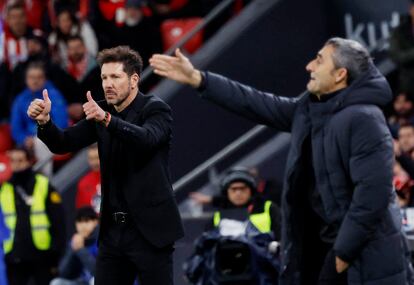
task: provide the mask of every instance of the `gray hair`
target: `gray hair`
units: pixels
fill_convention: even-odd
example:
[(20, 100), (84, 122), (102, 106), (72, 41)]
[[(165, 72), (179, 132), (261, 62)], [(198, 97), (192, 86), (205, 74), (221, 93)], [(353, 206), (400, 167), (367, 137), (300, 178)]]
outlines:
[(358, 42), (354, 40), (346, 39), (336, 37), (330, 39), (326, 41), (325, 45), (331, 45), (334, 49), (332, 56), (332, 58), (335, 68), (344, 68), (348, 71), (347, 83), (349, 84), (359, 76), (367, 71), (369, 67), (372, 63), (372, 59), (367, 49)]

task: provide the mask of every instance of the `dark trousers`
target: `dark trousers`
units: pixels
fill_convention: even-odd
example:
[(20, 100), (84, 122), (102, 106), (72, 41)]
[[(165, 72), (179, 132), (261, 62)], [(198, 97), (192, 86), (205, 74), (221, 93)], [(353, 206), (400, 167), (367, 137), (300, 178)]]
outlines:
[(128, 285), (132, 285), (137, 277), (140, 285), (173, 285), (173, 279), (172, 254), (174, 249), (172, 245), (162, 248), (155, 247), (144, 238), (132, 222), (128, 222), (124, 224), (110, 223), (102, 228), (99, 246), (99, 251), (97, 261), (95, 285), (112, 285), (117, 284)]
[(53, 276), (52, 272), (52, 268), (46, 260), (41, 260), (37, 261), (24, 261), (17, 263), (6, 263), (7, 273), (7, 277), (10, 285), (25, 285), (29, 284), (29, 281), (34, 281), (34, 284), (39, 285), (48, 285), (54, 276)]

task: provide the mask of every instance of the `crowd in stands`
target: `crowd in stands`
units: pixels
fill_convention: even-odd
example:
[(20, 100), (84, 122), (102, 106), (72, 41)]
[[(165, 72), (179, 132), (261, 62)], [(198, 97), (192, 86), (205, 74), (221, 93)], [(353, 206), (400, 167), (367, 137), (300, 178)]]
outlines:
[(393, 89), (395, 95), (392, 104), (392, 110), (387, 118), (390, 129), (394, 139), (395, 164), (394, 167), (394, 185), (396, 190), (398, 202), (401, 207), (414, 207), (414, 34), (413, 30), (414, 24), (414, 1), (412, 1), (407, 14), (402, 14), (400, 18), (400, 25), (391, 33), (389, 55), (397, 67), (398, 79)]

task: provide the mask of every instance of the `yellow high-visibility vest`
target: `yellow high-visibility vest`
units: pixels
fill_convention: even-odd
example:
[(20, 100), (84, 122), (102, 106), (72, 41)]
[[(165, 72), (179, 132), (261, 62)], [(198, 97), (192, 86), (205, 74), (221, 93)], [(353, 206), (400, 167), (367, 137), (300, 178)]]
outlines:
[[(267, 233), (271, 231), (271, 225), (270, 208), (272, 204), (272, 202), (270, 201), (266, 201), (264, 207), (264, 211), (261, 213), (256, 213), (249, 215), (249, 219), (252, 224), (262, 233)], [(218, 211), (214, 213), (213, 222), (215, 227), (218, 227), (221, 220), (221, 215), (219, 211)]]
[[(51, 236), (49, 230), (50, 226), (50, 222), (46, 212), (46, 205), (48, 190), (48, 178), (40, 174), (36, 174), (35, 179), (35, 184), (32, 199), (32, 203), (30, 211), (30, 221), (33, 244), (39, 250), (49, 250), (51, 243)], [(9, 253), (13, 249), (14, 237), (17, 219), (16, 213), (14, 188), (12, 184), (5, 182), (0, 189), (0, 204), (3, 211), (5, 222), (11, 233), (9, 239), (5, 240), (3, 245), (5, 254)]]

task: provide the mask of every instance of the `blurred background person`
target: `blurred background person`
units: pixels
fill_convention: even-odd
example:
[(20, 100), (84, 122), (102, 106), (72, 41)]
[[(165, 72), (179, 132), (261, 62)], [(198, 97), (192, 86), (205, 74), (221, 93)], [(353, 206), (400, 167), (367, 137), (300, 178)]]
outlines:
[(6, 224), (11, 233), (10, 238), (4, 241), (5, 258), (7, 267), (8, 280), (10, 285), (27, 285), (32, 280), (37, 285), (48, 285), (56, 272), (57, 265), (65, 242), (65, 231), (64, 214), (60, 196), (50, 184), (48, 178), (32, 170), (33, 157), (27, 149), (21, 148), (15, 148), (8, 153), (13, 174), (10, 180), (2, 184), (0, 191), (0, 203)]
[(79, 182), (77, 187), (76, 200), (76, 208), (88, 206), (92, 207), (98, 214), (100, 212), (101, 196), (101, 184), (100, 180), (101, 176), (100, 171), (100, 164), (99, 157), (98, 148), (97, 144), (92, 144), (88, 149), (88, 153), (87, 153), (90, 170), (86, 175), (81, 178)]
[(27, 88), (17, 95), (12, 105), (11, 126), (12, 137), (17, 145), (23, 146), (33, 152), (38, 160), (42, 160), (48, 161), (41, 170), (45, 175), (50, 176), (52, 172), (52, 154), (47, 148), (37, 137), (37, 127), (36, 123), (28, 117), (26, 111), (32, 100), (36, 98), (42, 98), (42, 90), (46, 88), (53, 99), (54, 103), (51, 111), (51, 115), (54, 121), (59, 127), (64, 128), (68, 125), (67, 106), (62, 94), (55, 87), (49, 80), (47, 80), (45, 67), (42, 62), (33, 62), (28, 67), (26, 73), (26, 82)]
[(88, 285), (93, 284), (96, 266), (96, 259), (98, 251), (98, 242), (99, 222), (97, 214), (93, 208), (87, 206), (77, 209), (75, 221), (76, 231), (73, 235), (68, 246), (65, 254), (59, 264), (58, 273), (59, 277), (54, 279), (49, 285)]

